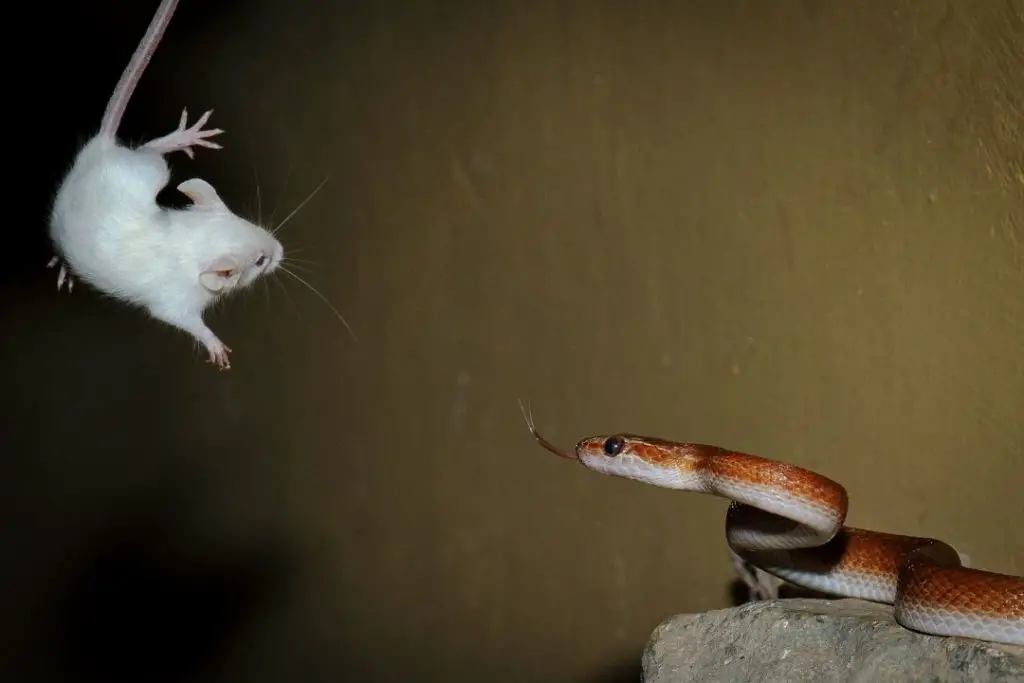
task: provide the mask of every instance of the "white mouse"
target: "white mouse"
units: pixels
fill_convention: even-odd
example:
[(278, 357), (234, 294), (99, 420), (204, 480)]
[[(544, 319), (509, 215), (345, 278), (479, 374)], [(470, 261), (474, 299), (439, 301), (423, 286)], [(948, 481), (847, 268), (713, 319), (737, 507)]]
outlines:
[(57, 191), (50, 220), (50, 234), (57, 254), (48, 265), (59, 266), (58, 291), (66, 281), (70, 292), (76, 277), (112, 297), (144, 308), (155, 318), (189, 333), (208, 350), (209, 361), (222, 369), (229, 368), (229, 349), (202, 320), (205, 308), (223, 296), (246, 287), (261, 276), (275, 271), (284, 257), (282, 245), (270, 232), (232, 213), (208, 182), (194, 177), (176, 187), (194, 202), (187, 209), (164, 209), (155, 199), (171, 178), (164, 155), (178, 150), (193, 158), (193, 147), (221, 148), (207, 139), (224, 131), (202, 129), (212, 112), (207, 112), (193, 125), (187, 128), (187, 111), (182, 112), (178, 130), (133, 149), (120, 145), (115, 136), (127, 104), (177, 5), (177, 0), (163, 0), (110, 99), (98, 133), (82, 148)]

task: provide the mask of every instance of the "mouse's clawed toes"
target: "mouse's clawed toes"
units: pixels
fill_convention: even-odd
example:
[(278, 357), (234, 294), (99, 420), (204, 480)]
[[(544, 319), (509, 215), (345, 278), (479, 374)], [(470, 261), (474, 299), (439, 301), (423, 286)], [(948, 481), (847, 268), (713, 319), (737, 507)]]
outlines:
[[(209, 119), (213, 112), (213, 109), (205, 111), (193, 127), (196, 129), (202, 128)], [(186, 109), (182, 111), (187, 111)]]
[(65, 264), (61, 262), (58, 256), (54, 256), (47, 264), (47, 268), (52, 268), (59, 265), (57, 280), (57, 292), (61, 291), (66, 283), (68, 292), (69, 293), (73, 292), (74, 280), (70, 271)]
[(203, 128), (212, 114), (213, 110), (207, 110), (194, 125), (187, 129), (179, 128), (182, 132), (188, 134), (193, 138), (192, 144), (217, 149), (222, 148), (219, 144), (207, 141), (206, 138), (221, 134), (224, 132), (221, 128), (205, 130)]
[(221, 129), (203, 130), (213, 110), (206, 111), (196, 123), (187, 128), (187, 109), (183, 109), (178, 128), (174, 132), (146, 143), (144, 147), (163, 154), (167, 154), (176, 151), (181, 151), (191, 158), (195, 158), (192, 148), (197, 146), (220, 150), (223, 146), (205, 139), (225, 132)]
[(219, 369), (224, 370), (230, 369), (230, 365), (229, 354), (232, 350), (218, 341), (207, 346), (209, 357), (209, 362)]
[(58, 275), (58, 291), (61, 291), (62, 285), (66, 284), (68, 293), (72, 292), (74, 285), (74, 279), (70, 272), (65, 265), (62, 265)]

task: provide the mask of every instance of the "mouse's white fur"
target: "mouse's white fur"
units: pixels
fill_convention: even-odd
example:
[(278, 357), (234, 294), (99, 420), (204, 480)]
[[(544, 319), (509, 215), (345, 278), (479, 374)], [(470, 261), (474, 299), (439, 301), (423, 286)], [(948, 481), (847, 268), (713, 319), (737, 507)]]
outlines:
[(209, 183), (195, 177), (177, 186), (194, 204), (186, 209), (163, 209), (155, 199), (171, 178), (164, 155), (179, 150), (192, 157), (192, 146), (220, 147), (205, 139), (223, 131), (202, 129), (211, 112), (206, 113), (190, 128), (186, 128), (187, 112), (183, 112), (178, 130), (131, 150), (116, 141), (117, 125), (130, 96), (176, 5), (176, 0), (163, 0), (109, 103), (99, 132), (83, 147), (58, 190), (50, 219), (50, 235), (63, 261), (57, 287), (63, 284), (67, 271), (113, 297), (144, 307), (156, 318), (191, 334), (206, 347), (212, 363), (227, 368), (229, 350), (203, 322), (203, 312), (214, 300), (250, 284), (257, 278), (276, 270), (283, 257), (283, 247), (268, 231), (232, 213)]
[(195, 203), (187, 209), (164, 209), (157, 204), (156, 195), (170, 180), (169, 168), (161, 153), (145, 147), (134, 150), (122, 146), (109, 136), (99, 134), (83, 148), (57, 194), (51, 221), (51, 236), (73, 274), (109, 295), (146, 308), (154, 317), (190, 333), (206, 347), (213, 362), (226, 367), (228, 349), (205, 324), (201, 314), (217, 298), (250, 284), (259, 276), (276, 270), (283, 257), (283, 247), (270, 233), (231, 212), (208, 183), (195, 177), (177, 186)]

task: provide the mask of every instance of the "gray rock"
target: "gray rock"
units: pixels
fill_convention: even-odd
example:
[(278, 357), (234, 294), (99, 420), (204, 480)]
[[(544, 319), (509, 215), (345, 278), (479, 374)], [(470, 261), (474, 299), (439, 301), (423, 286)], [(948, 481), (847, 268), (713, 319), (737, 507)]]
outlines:
[(656, 628), (643, 654), (643, 682), (648, 683), (726, 682), (793, 683), (888, 683), (926, 682), (931, 683), (1024, 683), (1024, 648), (984, 643), (968, 639), (934, 637), (912, 632), (896, 624), (889, 606), (855, 600), (792, 599), (755, 602), (735, 608), (671, 617)]

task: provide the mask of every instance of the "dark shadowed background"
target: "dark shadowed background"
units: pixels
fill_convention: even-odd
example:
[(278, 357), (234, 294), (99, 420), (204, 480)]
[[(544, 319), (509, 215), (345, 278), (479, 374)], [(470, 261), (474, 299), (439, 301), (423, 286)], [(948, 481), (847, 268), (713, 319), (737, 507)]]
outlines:
[(4, 681), (573, 681), (597, 683), (637, 680), (640, 649), (657, 622), (675, 613), (727, 606), (732, 577), (722, 534), (726, 502), (600, 476), (547, 454), (530, 441), (516, 399), (530, 399), (539, 427), (558, 443), (620, 430), (727, 446), (811, 467), (848, 487), (853, 525), (943, 538), (989, 570), (1024, 574), (1021, 494), (1024, 469), (1024, 1), (951, 1), (429, 2), (183, 1), (120, 129), (132, 143), (167, 133), (185, 105), (195, 114), (212, 107), (225, 150), (171, 158), (175, 184), (195, 173), (211, 181), (238, 213), (281, 219), (327, 176), (327, 185), (281, 233), (286, 248), (357, 331), (355, 342), (326, 306), (294, 282), (264, 283), (209, 315), (211, 326), (234, 351), (230, 373), (213, 371), (189, 339), (85, 288), (57, 295), (46, 234), (48, 204), (62, 172), (98, 123), (108, 96), (158, 2), (107, 1), (59, 10), (41, 3), (6, 30), (35, 47), (10, 62), (8, 148), (24, 166), (6, 186), (16, 215), (2, 278), (3, 369), (7, 404), (0, 476)]

